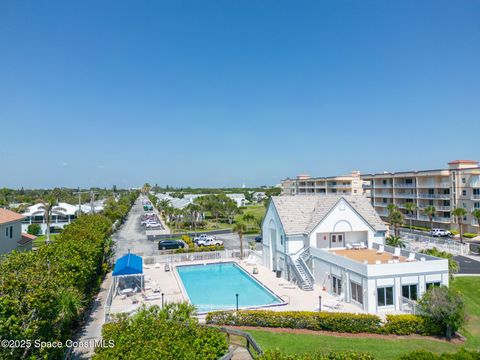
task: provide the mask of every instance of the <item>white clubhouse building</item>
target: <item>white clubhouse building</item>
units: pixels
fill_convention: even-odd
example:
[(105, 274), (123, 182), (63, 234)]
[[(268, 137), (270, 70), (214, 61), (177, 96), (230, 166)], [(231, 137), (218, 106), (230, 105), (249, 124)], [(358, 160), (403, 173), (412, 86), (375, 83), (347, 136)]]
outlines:
[(385, 239), (387, 229), (367, 198), (362, 195), (334, 195), (330, 196), (307, 195), (303, 196), (278, 196), (272, 198), (262, 225), (263, 245), (263, 264), (273, 271), (282, 271), (281, 276), (295, 283), (304, 290), (312, 290), (314, 282), (328, 292), (338, 296), (339, 300), (357, 305), (361, 310), (369, 313), (403, 311), (422, 295), (430, 286), (449, 285), (448, 260), (386, 246)]

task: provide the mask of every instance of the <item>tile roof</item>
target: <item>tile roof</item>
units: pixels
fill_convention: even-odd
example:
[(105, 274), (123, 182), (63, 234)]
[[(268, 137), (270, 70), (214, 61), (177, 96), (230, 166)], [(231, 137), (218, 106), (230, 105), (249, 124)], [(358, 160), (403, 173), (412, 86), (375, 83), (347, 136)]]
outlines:
[(15, 221), (19, 221), (24, 219), (25, 217), (22, 215), (12, 211), (5, 209), (0, 208), (0, 224), (3, 224)]
[(313, 195), (300, 195), (298, 196), (272, 196), (273, 203), (277, 211), (286, 234), (309, 234), (327, 215), (334, 206), (343, 198), (371, 227), (377, 231), (386, 231), (385, 225), (376, 212), (367, 197), (359, 195), (331, 195), (327, 196)]
[(36, 239), (36, 236), (25, 233), (22, 233), (22, 235), (21, 239), (17, 241), (18, 244), (22, 246), (26, 245), (27, 244), (32, 242), (32, 241)]

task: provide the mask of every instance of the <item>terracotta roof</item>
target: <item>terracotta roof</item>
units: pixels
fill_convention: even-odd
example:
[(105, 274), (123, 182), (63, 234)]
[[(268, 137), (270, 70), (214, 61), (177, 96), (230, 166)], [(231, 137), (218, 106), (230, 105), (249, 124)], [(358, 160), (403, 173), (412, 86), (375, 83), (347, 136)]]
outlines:
[(22, 237), (23, 237), (27, 238), (31, 240), (35, 240), (37, 237), (34, 235), (33, 235), (26, 233), (22, 233)]
[(5, 209), (0, 208), (0, 224), (8, 223), (10, 222), (23, 220), (25, 217), (22, 215), (12, 211)]
[(452, 164), (458, 164), (462, 163), (467, 164), (477, 164), (478, 162), (479, 161), (471, 160), (456, 160), (452, 161), (448, 163), (449, 165)]
[(17, 241), (17, 245), (18, 244), (22, 246), (23, 246), (27, 244), (32, 242), (32, 240), (36, 239), (36, 236), (31, 235), (26, 233), (22, 233), (22, 235), (21, 239)]

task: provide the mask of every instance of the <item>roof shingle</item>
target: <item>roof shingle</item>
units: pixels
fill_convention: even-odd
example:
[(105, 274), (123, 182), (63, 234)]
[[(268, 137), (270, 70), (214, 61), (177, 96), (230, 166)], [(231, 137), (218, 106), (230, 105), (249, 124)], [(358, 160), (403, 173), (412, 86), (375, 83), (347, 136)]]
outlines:
[(0, 224), (3, 224), (15, 221), (19, 221), (24, 219), (25, 217), (22, 215), (12, 211), (5, 209), (0, 208)]
[(327, 196), (313, 195), (300, 195), (298, 196), (273, 196), (272, 200), (280, 218), (286, 234), (309, 234), (326, 216), (335, 205), (343, 198), (357, 212), (371, 227), (377, 231), (386, 231), (386, 227), (372, 206), (370, 202), (365, 196), (357, 195), (331, 195)]

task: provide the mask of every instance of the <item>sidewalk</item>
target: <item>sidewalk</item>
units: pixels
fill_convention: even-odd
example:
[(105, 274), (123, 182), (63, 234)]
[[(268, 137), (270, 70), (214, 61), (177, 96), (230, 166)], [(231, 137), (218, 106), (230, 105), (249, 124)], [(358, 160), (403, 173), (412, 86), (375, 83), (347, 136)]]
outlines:
[[(101, 337), (101, 330), (104, 323), (105, 317), (104, 307), (106, 300), (112, 281), (111, 273), (108, 273), (102, 284), (99, 292), (92, 306), (91, 312), (87, 315), (86, 323), (80, 332), (77, 340), (83, 342), (99, 340)], [(90, 359), (93, 355), (94, 349), (92, 344), (92, 347), (78, 348), (73, 349), (72, 359), (85, 360)]]

